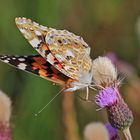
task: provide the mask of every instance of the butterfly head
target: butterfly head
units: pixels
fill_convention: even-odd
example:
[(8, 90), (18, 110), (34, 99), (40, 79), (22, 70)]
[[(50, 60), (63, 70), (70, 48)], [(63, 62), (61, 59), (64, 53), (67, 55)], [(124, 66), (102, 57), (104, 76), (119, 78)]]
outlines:
[(92, 76), (89, 72), (89, 74), (84, 74), (81, 76), (82, 77), (78, 79), (80, 80), (76, 80), (70, 79), (68, 80), (66, 86), (66, 90), (65, 91), (73, 92), (74, 91), (81, 89), (88, 88), (86, 87), (90, 88), (92, 83)]

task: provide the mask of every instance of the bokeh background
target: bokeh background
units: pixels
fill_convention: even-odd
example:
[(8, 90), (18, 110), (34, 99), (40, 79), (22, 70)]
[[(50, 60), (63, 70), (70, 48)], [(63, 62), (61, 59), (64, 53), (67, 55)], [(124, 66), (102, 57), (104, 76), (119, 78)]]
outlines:
[[(14, 18), (20, 16), (30, 18), (41, 24), (58, 29), (66, 29), (78, 35), (82, 36), (87, 43), (91, 46), (91, 57), (94, 59), (100, 55), (107, 55), (111, 58), (118, 68), (118, 70), (126, 76), (121, 88), (121, 92), (127, 103), (128, 103), (134, 114), (135, 119), (131, 129), (133, 138), (136, 140), (140, 139), (140, 78), (140, 24), (138, 21), (140, 14), (140, 1), (136, 0), (132, 1), (128, 0), (102, 0), (100, 1), (92, 0), (20, 0), (0, 0), (0, 54), (16, 54), (20, 55), (31, 54), (36, 54), (36, 53), (15, 26)], [(52, 99), (61, 89), (58, 85), (55, 86), (50, 82), (14, 68), (0, 62), (0, 88), (8, 94), (12, 101), (12, 116), (11, 120), (14, 140), (33, 140), (37, 139), (42, 140), (46, 139), (53, 140), (79, 140), (83, 139), (83, 131), (86, 124), (93, 121), (99, 121), (106, 122), (107, 120), (104, 110), (96, 112), (97, 106), (93, 104), (82, 101), (75, 94), (83, 94), (79, 91), (74, 94), (61, 94), (39, 115), (35, 117), (35, 113)]]

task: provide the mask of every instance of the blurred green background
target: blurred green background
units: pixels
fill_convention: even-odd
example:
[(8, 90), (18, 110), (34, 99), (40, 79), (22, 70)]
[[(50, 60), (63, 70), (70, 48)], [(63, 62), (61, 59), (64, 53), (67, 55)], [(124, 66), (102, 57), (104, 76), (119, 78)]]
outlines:
[[(41, 24), (58, 29), (66, 29), (78, 35), (82, 36), (87, 43), (91, 46), (91, 56), (93, 59), (100, 55), (104, 55), (108, 52), (113, 52), (123, 62), (129, 63), (133, 70), (129, 79), (125, 81), (125, 85), (122, 89), (122, 94), (128, 103), (130, 107), (134, 112), (135, 120), (132, 127), (132, 134), (135, 140), (139, 140), (140, 136), (139, 132), (140, 128), (140, 109), (138, 109), (140, 97), (139, 80), (140, 70), (140, 46), (139, 42), (140, 36), (137, 35), (137, 30), (136, 26), (138, 18), (140, 15), (140, 1), (136, 0), (132, 1), (128, 0), (102, 0), (100, 1), (92, 0), (23, 0), (0, 0), (0, 54), (16, 54), (20, 55), (29, 54), (34, 54), (36, 53), (15, 26), (15, 17), (27, 17)], [(34, 114), (52, 99), (60, 90), (59, 86), (55, 86), (50, 82), (11, 67), (3, 63), (0, 63), (0, 88), (8, 94), (12, 100), (12, 116), (11, 120), (14, 140), (35, 140), (37, 139), (42, 140), (46, 139), (51, 140), (75, 140), (82, 139), (84, 126), (91, 121), (107, 121), (106, 117), (101, 117), (105, 114), (104, 111), (96, 112), (94, 104), (87, 103), (82, 101), (74, 95), (59, 95), (39, 116), (35, 117)], [(71, 107), (72, 113), (70, 117), (74, 123), (69, 123), (69, 120), (65, 121), (66, 111), (64, 108), (68, 104), (64, 102), (66, 96), (72, 101), (73, 105)], [(73, 125), (71, 129), (75, 129), (73, 135), (75, 138), (71, 139), (66, 136), (69, 130), (68, 125)]]

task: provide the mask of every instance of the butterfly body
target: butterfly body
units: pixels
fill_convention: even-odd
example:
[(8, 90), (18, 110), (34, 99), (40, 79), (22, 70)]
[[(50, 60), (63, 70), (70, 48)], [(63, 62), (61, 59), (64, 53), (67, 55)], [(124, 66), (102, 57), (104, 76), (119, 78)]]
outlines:
[(16, 24), (19, 29), (24, 36), (35, 50), (39, 53), (39, 55), (21, 56), (6, 56), (4, 55), (0, 56), (0, 58), (3, 62), (8, 63), (18, 68), (29, 72), (37, 75), (60, 85), (65, 86), (67, 92), (68, 91), (73, 91), (87, 87), (91, 86), (92, 78), (92, 61), (90, 57), (90, 48), (85, 41), (81, 37), (74, 34), (65, 30), (58, 30), (40, 25), (37, 23), (25, 18), (16, 18)]

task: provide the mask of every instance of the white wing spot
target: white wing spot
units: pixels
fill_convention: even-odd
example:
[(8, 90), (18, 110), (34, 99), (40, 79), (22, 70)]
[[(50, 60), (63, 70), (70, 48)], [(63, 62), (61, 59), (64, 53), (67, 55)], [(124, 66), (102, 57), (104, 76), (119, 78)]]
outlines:
[(32, 23), (36, 26), (39, 26), (39, 23), (34, 22)]
[(35, 34), (38, 36), (41, 36), (42, 35), (40, 31), (35, 30)]
[(21, 28), (20, 30), (23, 34), (27, 32), (26, 30)]
[(44, 26), (40, 25), (40, 27), (41, 29), (46, 31), (47, 29), (48, 31), (48, 28)]
[(70, 51), (68, 48), (66, 51), (66, 55), (69, 56), (75, 57), (73, 56), (75, 55), (71, 52), (73, 51)]
[(66, 70), (70, 69), (70, 66), (65, 66), (65, 70)]
[(40, 41), (38, 39), (34, 38), (34, 39), (30, 41), (30, 44), (34, 47), (38, 47), (38, 44), (40, 44)]
[(63, 62), (65, 59), (66, 58), (61, 55), (57, 54), (56, 53), (55, 57), (58, 58), (60, 62)]
[(20, 63), (18, 66), (19, 69), (25, 70), (27, 65), (24, 63)]
[(7, 58), (7, 60), (12, 60), (9, 58)]
[(50, 45), (54, 43), (54, 40), (51, 38), (46, 36), (45, 41), (46, 39), (46, 43)]
[(19, 58), (18, 60), (23, 62), (24, 61), (26, 60), (23, 58)]
[(53, 60), (54, 58), (51, 53), (47, 55), (47, 61), (52, 64), (54, 63)]
[(8, 63), (10, 62), (7, 60), (3, 60), (3, 62)]
[(23, 33), (25, 38), (27, 39), (32, 38), (32, 36), (31, 32), (30, 32), (26, 29), (19, 28), (19, 30)]

